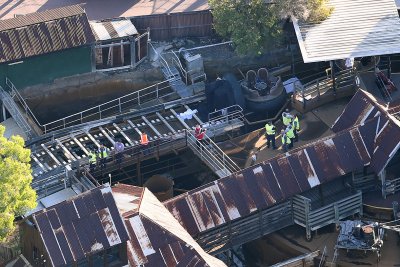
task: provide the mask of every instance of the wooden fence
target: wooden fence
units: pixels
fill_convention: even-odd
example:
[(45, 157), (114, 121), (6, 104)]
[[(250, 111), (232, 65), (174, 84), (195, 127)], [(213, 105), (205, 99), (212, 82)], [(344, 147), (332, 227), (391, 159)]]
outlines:
[(139, 32), (145, 32), (149, 27), (151, 40), (156, 41), (170, 40), (174, 38), (191, 37), (197, 37), (210, 36), (214, 33), (212, 25), (212, 16), (209, 10), (204, 11), (188, 12), (182, 13), (162, 14), (134, 17), (130, 19)]

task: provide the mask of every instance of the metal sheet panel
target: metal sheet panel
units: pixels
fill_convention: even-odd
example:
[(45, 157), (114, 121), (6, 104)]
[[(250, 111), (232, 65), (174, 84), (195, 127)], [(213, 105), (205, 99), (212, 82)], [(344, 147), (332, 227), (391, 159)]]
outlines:
[(60, 230), (55, 232), (56, 237), (61, 250), (66, 264), (70, 264), (74, 262), (74, 259), (67, 240), (63, 231), (60, 228)]
[(302, 52), (304, 63), (315, 62), (379, 55), (394, 54), (400, 52), (400, 23), (396, 6), (393, 0), (354, 0), (350, 1), (346, 0), (330, 0), (327, 4), (333, 8), (332, 14), (325, 20), (319, 23), (305, 22), (299, 22), (293, 18), (297, 38)]
[(311, 188), (307, 178), (308, 176), (309, 175), (305, 173), (300, 163), (299, 154), (302, 152), (298, 152), (294, 154), (291, 154), (288, 158), (289, 163), (292, 170), (297, 180), (302, 191), (305, 191)]
[(371, 159), (368, 151), (362, 138), (360, 133), (358, 129), (357, 128), (349, 131), (352, 137), (352, 139), (356, 147), (358, 153), (364, 165), (366, 165), (370, 163), (370, 159)]
[(291, 166), (287, 157), (282, 157), (278, 159), (277, 162), (280, 168), (282, 174), (283, 175), (281, 176), (286, 178), (284, 180), (291, 184), (293, 188), (297, 191), (301, 191), (301, 187), (299, 181), (297, 180), (293, 170), (292, 170)]
[(273, 199), (277, 202), (279, 202), (284, 199), (284, 195), (282, 191), (282, 189), (274, 173), (270, 164), (268, 163), (262, 163), (261, 165), (263, 171), (265, 175), (266, 181), (268, 184), (268, 189), (269, 193), (273, 196)]
[(198, 227), (200, 231), (204, 231), (208, 229), (213, 228), (215, 225), (212, 219), (205, 202), (204, 202), (202, 194), (199, 192), (197, 192), (187, 197), (189, 198), (187, 198), (189, 205), (190, 203), (190, 208), (192, 212), (192, 215), (195, 219)]
[(218, 185), (223, 197), (226, 204), (227, 210), (231, 218), (237, 217), (237, 215), (242, 216), (247, 216), (250, 212), (248, 209), (246, 204), (241, 201), (246, 197), (242, 194), (234, 175), (228, 177), (218, 180)]
[(77, 234), (73, 225), (74, 224), (63, 225), (63, 230), (70, 246), (71, 250), (75, 260), (81, 259), (85, 257), (83, 250), (78, 238)]
[(41, 237), (47, 250), (47, 252), (51, 260), (53, 265), (57, 266), (66, 264), (65, 263), (61, 250), (58, 244), (54, 233), (52, 229), (46, 213), (41, 213), (34, 216)]
[(169, 202), (163, 203), (170, 212), (177, 220), (189, 233), (189, 234), (193, 236), (200, 232), (199, 228), (198, 228), (195, 220), (190, 210), (189, 205), (186, 198), (185, 199), (185, 195), (181, 195), (181, 196), (176, 197), (173, 202)]
[[(60, 11), (58, 15), (52, 15), (46, 11), (37, 13), (32, 15), (27, 15), (22, 19), (19, 17), (3, 21), (0, 21), (0, 62), (10, 62), (20, 60), (29, 57), (57, 51), (76, 47), (93, 43), (95, 40), (85, 13), (80, 7), (70, 9), (69, 7), (58, 9)], [(41, 13), (44, 13), (42, 17)]]
[[(269, 204), (272, 204), (271, 196), (269, 195), (264, 195), (264, 193), (263, 188), (259, 185), (261, 184), (262, 186), (262, 181), (261, 175), (257, 175), (257, 171), (255, 172), (254, 173), (254, 169), (250, 168), (245, 171), (244, 170), (241, 176), (240, 176), (244, 183), (252, 199), (255, 206), (254, 208), (258, 210), (263, 210), (264, 208), (268, 207)], [(262, 168), (258, 166), (258, 167), (255, 168), (259, 168), (262, 172)], [(252, 177), (252, 179), (248, 179), (248, 177)]]
[(349, 132), (343, 132), (340, 136), (336, 136), (332, 138), (336, 148), (338, 154), (341, 161), (341, 166), (343, 170), (347, 173), (362, 168), (364, 165), (362, 160), (358, 153), (355, 145)]

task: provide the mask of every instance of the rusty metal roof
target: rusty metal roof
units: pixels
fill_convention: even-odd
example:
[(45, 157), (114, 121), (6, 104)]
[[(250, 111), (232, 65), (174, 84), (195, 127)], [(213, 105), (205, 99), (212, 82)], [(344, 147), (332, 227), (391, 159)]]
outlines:
[(97, 22), (91, 21), (90, 24), (91, 27), (95, 36), (96, 40), (100, 41), (101, 40), (105, 40), (120, 39), (138, 34), (136, 29), (132, 22), (128, 19), (118, 19), (120, 20), (111, 21)]
[(66, 7), (30, 14), (23, 16), (5, 20), (0, 20), (0, 63), (20, 60), (28, 57), (40, 55), (93, 43), (95, 39), (84, 11), (79, 5)]
[(113, 195), (117, 206), (120, 213), (124, 218), (136, 213), (138, 209), (144, 192), (144, 188), (123, 184), (116, 184), (112, 189)]
[(83, 193), (77, 196), (36, 213), (32, 215), (53, 266), (59, 266), (69, 264), (84, 258), (88, 255), (111, 247), (125, 242), (129, 239), (128, 234), (113, 197), (111, 189), (108, 185), (105, 185)]
[(365, 91), (360, 89), (356, 93), (336, 121), (332, 127), (333, 132), (338, 132), (346, 130), (353, 125), (364, 124), (371, 121), (375, 122), (372, 127), (370, 127), (363, 131), (364, 138), (364, 142), (367, 142), (371, 156), (371, 167), (377, 174), (385, 167), (397, 151), (399, 149), (400, 135), (400, 123), (398, 115), (400, 111), (400, 103), (398, 102), (387, 104)]
[[(164, 203), (167, 208), (189, 233), (193, 236), (217, 227), (233, 220), (244, 217), (254, 212), (263, 210), (320, 184), (325, 183), (350, 172), (361, 169), (367, 165), (371, 165), (376, 172), (380, 172), (400, 143), (400, 127), (389, 120), (385, 123), (377, 117), (362, 124), (296, 149), (251, 167), (227, 177), (223, 178), (174, 198)], [(380, 147), (375, 147), (377, 142)]]
[[(161, 267), (165, 266), (169, 267), (176, 266), (211, 266), (213, 267), (226, 266), (223, 262), (204, 252), (204, 251), (162, 204), (148, 189), (144, 189), (138, 208), (135, 213), (128, 213), (124, 212), (125, 223), (129, 232), (130, 240), (128, 243), (128, 258), (131, 266), (154, 266)], [(137, 187), (126, 185), (116, 185), (117, 190), (113, 189), (113, 193), (117, 191), (121, 194), (125, 194), (125, 198), (135, 194)], [(117, 202), (124, 198), (121, 196), (116, 198), (117, 206), (122, 206)]]

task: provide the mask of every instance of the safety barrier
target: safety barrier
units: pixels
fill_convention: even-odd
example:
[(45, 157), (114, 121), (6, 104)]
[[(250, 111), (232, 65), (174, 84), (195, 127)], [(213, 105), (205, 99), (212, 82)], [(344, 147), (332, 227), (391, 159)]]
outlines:
[(67, 127), (101, 119), (126, 112), (136, 107), (139, 107), (149, 102), (163, 98), (173, 94), (173, 91), (170, 86), (168, 81), (161, 82), (123, 96), (96, 106), (71, 115), (65, 117), (45, 124), (40, 123), (35, 116), (12, 82), (6, 77), (6, 83), (9, 87), (11, 96), (14, 96), (14, 100), (20, 104), (25, 112), (25, 115), (30, 117), (34, 121), (44, 134), (56, 130), (63, 129)]
[(243, 113), (243, 109), (238, 105), (232, 105), (232, 106), (209, 113), (208, 120), (208, 126), (211, 131), (211, 135), (214, 136), (219, 134), (223, 132), (228, 132), (241, 127), (245, 125), (245, 117)]
[(241, 170), (239, 166), (214, 143), (206, 134), (202, 141), (198, 141), (194, 135), (189, 131), (187, 131), (187, 144), (198, 157), (208, 166), (221, 178), (232, 174)]
[(362, 194), (360, 190), (358, 192), (348, 197), (342, 199), (329, 205), (324, 206), (315, 210), (312, 210), (311, 200), (301, 195), (297, 195), (293, 198), (293, 202), (294, 222), (306, 228), (306, 233), (307, 239), (311, 239), (311, 231), (314, 231), (332, 223), (338, 223), (342, 219), (357, 213), (362, 214)]
[(386, 179), (383, 184), (382, 193), (384, 198), (391, 194), (395, 194), (396, 192), (400, 191), (400, 177), (398, 178), (392, 179), (390, 180)]

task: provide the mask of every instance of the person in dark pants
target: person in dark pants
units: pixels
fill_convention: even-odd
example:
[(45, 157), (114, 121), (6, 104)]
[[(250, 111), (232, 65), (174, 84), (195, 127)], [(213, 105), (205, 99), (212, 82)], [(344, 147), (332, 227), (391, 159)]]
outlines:
[(282, 149), (286, 152), (287, 152), (289, 147), (291, 143), (291, 139), (288, 137), (286, 132), (284, 131), (286, 130), (282, 130), (281, 133)]
[(97, 161), (97, 156), (94, 150), (90, 150), (88, 155), (89, 159), (89, 166), (91, 174), (93, 172), (94, 172)]
[(267, 144), (267, 148), (270, 148), (271, 143), (274, 150), (276, 149), (275, 142), (276, 128), (272, 123), (270, 120), (265, 126), (266, 132)]
[(298, 116), (299, 115), (295, 114), (293, 120), (292, 119), (292, 124), (294, 135), (294, 141), (297, 142), (298, 142), (298, 132), (300, 129), (299, 121)]
[(106, 162), (108, 155), (108, 149), (102, 144), (101, 144), (99, 149), (98, 152), (98, 157), (100, 160), (100, 165), (101, 169), (104, 169), (106, 166)]
[(119, 139), (114, 143), (114, 147), (115, 159), (117, 164), (120, 165), (122, 161), (124, 148), (124, 144)]

